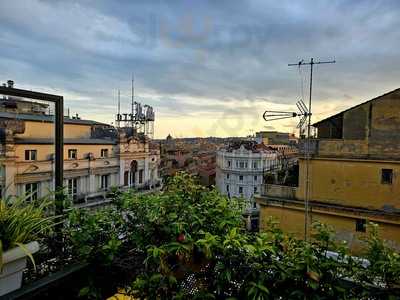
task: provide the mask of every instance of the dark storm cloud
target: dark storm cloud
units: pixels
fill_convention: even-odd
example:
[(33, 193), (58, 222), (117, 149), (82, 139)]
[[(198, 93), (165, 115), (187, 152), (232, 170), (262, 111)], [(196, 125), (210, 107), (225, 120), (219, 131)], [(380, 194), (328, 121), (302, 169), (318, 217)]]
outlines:
[[(131, 72), (135, 72), (137, 93), (144, 100), (156, 106), (156, 110), (166, 115), (221, 113), (234, 101), (246, 100), (246, 105), (237, 105), (236, 111), (252, 114), (255, 110), (248, 106), (248, 102), (258, 105), (260, 98), (280, 104), (292, 103), (302, 95), (298, 69), (286, 67), (288, 62), (297, 62), (300, 58), (337, 59), (337, 65), (316, 67), (315, 98), (317, 102), (341, 100), (349, 105), (397, 87), (400, 73), (398, 51), (400, 40), (399, 1), (389, 1), (245, 1), (89, 1), (3, 1), (0, 5), (1, 42), (0, 74), (3, 81), (9, 78), (26, 87), (41, 87), (66, 93), (67, 104), (84, 113), (89, 108), (93, 114), (115, 106), (115, 90), (121, 88), (128, 95)], [(128, 101), (129, 95), (123, 98)]]

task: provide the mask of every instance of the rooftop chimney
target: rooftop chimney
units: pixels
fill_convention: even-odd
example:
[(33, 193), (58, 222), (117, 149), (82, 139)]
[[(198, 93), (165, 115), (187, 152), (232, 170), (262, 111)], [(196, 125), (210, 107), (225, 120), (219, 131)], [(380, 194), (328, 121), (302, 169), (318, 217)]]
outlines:
[(14, 88), (14, 81), (12, 80), (8, 80), (7, 82), (8, 88)]

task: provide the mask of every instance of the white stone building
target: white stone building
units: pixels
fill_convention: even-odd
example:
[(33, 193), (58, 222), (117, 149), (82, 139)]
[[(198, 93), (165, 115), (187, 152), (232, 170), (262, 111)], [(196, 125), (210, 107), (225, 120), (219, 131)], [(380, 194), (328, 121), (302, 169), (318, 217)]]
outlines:
[(231, 197), (243, 197), (248, 200), (248, 210), (257, 210), (256, 204), (253, 200), (253, 196), (260, 191), (263, 180), (263, 174), (279, 166), (279, 161), (280, 155), (278, 151), (271, 149), (263, 144), (258, 144), (252, 141), (245, 141), (227, 147), (217, 152), (216, 188), (222, 193)]

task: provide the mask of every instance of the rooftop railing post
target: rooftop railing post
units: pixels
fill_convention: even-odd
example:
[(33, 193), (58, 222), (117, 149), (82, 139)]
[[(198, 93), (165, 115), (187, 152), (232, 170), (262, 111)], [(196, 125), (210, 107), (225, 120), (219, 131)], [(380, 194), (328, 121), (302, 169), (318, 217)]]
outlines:
[[(55, 103), (55, 192), (55, 216), (61, 216), (63, 215), (65, 195), (64, 194), (63, 178), (64, 144), (64, 119), (63, 98), (61, 95)], [(59, 222), (56, 226), (55, 230), (57, 243), (56, 246), (56, 252), (62, 252), (63, 237), (62, 235), (63, 223)]]
[(63, 98), (61, 95), (55, 103), (55, 112), (56, 110), (55, 119), (55, 188), (56, 192), (55, 197), (55, 207), (56, 215), (60, 215), (63, 214), (64, 204), (63, 179), (63, 150), (64, 142), (63, 131), (64, 125)]

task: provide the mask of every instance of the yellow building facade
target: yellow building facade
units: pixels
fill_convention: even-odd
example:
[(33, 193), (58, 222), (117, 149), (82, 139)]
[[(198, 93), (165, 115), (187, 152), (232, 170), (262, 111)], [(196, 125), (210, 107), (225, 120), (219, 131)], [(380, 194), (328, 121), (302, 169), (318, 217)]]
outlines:
[[(83, 204), (106, 199), (107, 192), (113, 187), (121, 189), (133, 188), (150, 190), (159, 186), (161, 182), (159, 178), (158, 167), (160, 160), (159, 149), (151, 147), (148, 137), (135, 135), (129, 128), (116, 128), (107, 124), (89, 120), (83, 120), (78, 117), (64, 117), (64, 179), (65, 191), (74, 202)], [(17, 196), (24, 197), (28, 200), (45, 196), (51, 194), (54, 190), (54, 116), (47, 114), (47, 105), (38, 103), (34, 104), (35, 110), (29, 110), (34, 105), (24, 100), (12, 99), (0, 99), (0, 131), (1, 135), (0, 176), (1, 197)]]
[[(379, 224), (381, 237), (400, 250), (400, 90), (398, 89), (368, 101), (314, 124), (318, 131), (318, 137), (310, 142), (312, 155), (309, 166), (310, 222), (318, 221), (331, 225), (336, 232), (337, 240), (346, 240), (354, 251), (358, 250), (368, 231), (366, 224), (370, 221)], [(257, 200), (260, 205), (260, 224), (261, 230), (267, 226), (267, 220), (271, 217), (277, 219), (284, 230), (299, 237), (304, 237), (304, 204), (306, 185), (306, 160), (299, 158), (299, 187), (265, 185)], [(305, 141), (301, 141), (300, 150), (304, 150)]]

